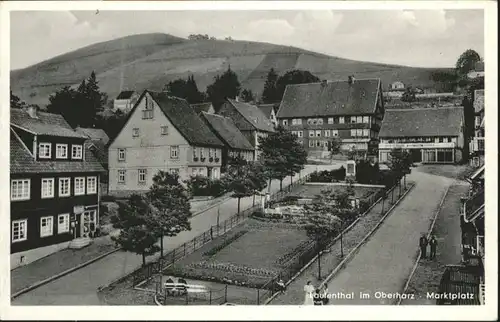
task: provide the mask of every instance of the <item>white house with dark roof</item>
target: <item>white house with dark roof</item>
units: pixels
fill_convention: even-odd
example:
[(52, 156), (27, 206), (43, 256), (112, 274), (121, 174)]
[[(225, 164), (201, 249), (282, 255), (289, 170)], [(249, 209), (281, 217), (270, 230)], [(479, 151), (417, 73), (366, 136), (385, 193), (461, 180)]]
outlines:
[(408, 150), (412, 156), (413, 162), (418, 163), (453, 163), (461, 161), (463, 157), (464, 139), (463, 129), (464, 121), (463, 107), (442, 107), (436, 108), (396, 109), (387, 109), (385, 115), (379, 135), (380, 142), (379, 147), (379, 161), (382, 163), (389, 161), (391, 150), (397, 148)]
[(274, 132), (274, 125), (262, 111), (262, 110), (255, 105), (231, 99), (227, 99), (220, 108), (218, 114), (230, 118), (239, 130), (247, 139), (255, 149), (255, 160), (257, 160), (259, 156), (259, 138), (265, 137), (270, 133)]
[(127, 195), (133, 192), (144, 192), (150, 188), (153, 176), (161, 170), (179, 174), (180, 179), (184, 180), (194, 175), (200, 175), (216, 178), (220, 177), (221, 159), (221, 153), (224, 145), (212, 132), (186, 100), (170, 96), (166, 93), (156, 92), (145, 90), (129, 114), (124, 126), (114, 140), (110, 143), (108, 151), (109, 181), (109, 193), (115, 195)]
[(40, 112), (32, 107), (27, 110), (10, 109), (10, 203), (11, 233), (10, 237), (11, 247), (11, 269), (29, 263), (56, 251), (69, 247), (78, 248), (88, 245), (99, 229), (99, 221), (100, 179), (105, 170), (87, 147), (87, 137), (74, 131), (61, 115)]
[(126, 112), (130, 111), (136, 102), (139, 96), (139, 93), (135, 91), (130, 90), (127, 90), (120, 92), (118, 96), (114, 99), (113, 104), (113, 109), (116, 110), (120, 110), (124, 112)]
[(350, 77), (344, 81), (325, 81), (318, 83), (287, 85), (277, 116), (279, 124), (297, 135), (310, 157), (325, 158), (331, 156), (328, 150), (329, 142), (335, 139), (340, 140), (342, 152), (353, 151), (366, 155), (375, 155), (378, 144), (378, 134), (384, 113), (384, 105), (382, 94), (381, 81), (377, 79), (356, 79)]

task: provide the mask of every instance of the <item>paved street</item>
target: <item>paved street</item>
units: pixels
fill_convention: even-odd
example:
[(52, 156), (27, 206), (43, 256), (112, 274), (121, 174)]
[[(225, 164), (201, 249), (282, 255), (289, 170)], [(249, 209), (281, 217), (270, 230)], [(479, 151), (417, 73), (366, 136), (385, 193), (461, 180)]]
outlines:
[[(327, 285), (330, 293), (354, 294), (354, 299), (331, 299), (330, 303), (334, 305), (342, 305), (361, 304), (365, 305), (386, 304), (393, 304), (396, 300), (388, 298), (389, 295), (401, 292), (415, 262), (415, 258), (418, 253), (418, 239), (422, 233), (427, 233), (433, 217), (448, 187), (453, 183), (452, 179), (414, 171), (409, 178), (417, 183), (412, 191), (395, 209), (382, 225), (339, 274)], [(370, 296), (366, 299), (360, 299), (360, 292), (365, 292)], [(375, 298), (378, 294), (382, 298)]]
[[(12, 305), (101, 305), (97, 296), (97, 288), (133, 271), (142, 264), (142, 256), (126, 252), (120, 251), (92, 264), (45, 285), (40, 287), (17, 298), (12, 301)], [(165, 250), (168, 251), (179, 246), (205, 231), (217, 222), (217, 206), (200, 215), (194, 217), (191, 221), (192, 231), (183, 232), (174, 238), (165, 238)], [(221, 222), (237, 212), (237, 199), (229, 199), (220, 206), (220, 218)], [(344, 163), (340, 161), (330, 165), (308, 165), (302, 172), (302, 176), (317, 170), (329, 169), (338, 167)], [(252, 205), (252, 197), (241, 199), (241, 206), (242, 210)], [(279, 191), (279, 181), (273, 181), (271, 185), (272, 192)], [(291, 179), (287, 178), (282, 182), (284, 187), (289, 185)], [(294, 181), (298, 180), (300, 176), (296, 175)]]

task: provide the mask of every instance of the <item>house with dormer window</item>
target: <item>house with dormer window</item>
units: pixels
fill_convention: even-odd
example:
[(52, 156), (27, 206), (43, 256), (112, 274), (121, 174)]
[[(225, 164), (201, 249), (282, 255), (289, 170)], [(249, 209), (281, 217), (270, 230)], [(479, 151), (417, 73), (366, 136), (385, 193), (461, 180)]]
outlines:
[(87, 145), (88, 138), (74, 131), (61, 115), (38, 112), (33, 106), (26, 110), (10, 109), (10, 186), (11, 208), (11, 269), (34, 261), (51, 253), (68, 247), (79, 248), (88, 245), (97, 232), (99, 225), (99, 182), (104, 170), (100, 163), (90, 151)]
[(186, 100), (168, 95), (167, 93), (145, 90), (129, 114), (124, 126), (114, 140), (110, 143), (108, 151), (109, 183), (109, 194), (124, 196), (134, 193), (140, 193), (149, 190), (154, 176), (161, 170), (179, 174), (180, 180), (185, 180), (194, 175), (201, 175), (213, 178), (219, 178), (221, 167), (221, 155), (224, 145), (212, 132)]

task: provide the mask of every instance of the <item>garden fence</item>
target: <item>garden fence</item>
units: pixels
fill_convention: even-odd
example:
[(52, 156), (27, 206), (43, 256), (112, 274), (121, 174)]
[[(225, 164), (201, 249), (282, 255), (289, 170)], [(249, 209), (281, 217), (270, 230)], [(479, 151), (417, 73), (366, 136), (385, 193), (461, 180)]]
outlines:
[[(211, 226), (208, 230), (195, 237), (191, 240), (185, 243), (164, 255), (157, 260), (139, 268), (139, 269), (132, 273), (133, 277), (133, 287), (151, 279), (155, 275), (160, 273), (169, 266), (175, 264), (175, 262), (194, 252), (212, 240), (227, 233), (230, 230), (248, 218), (251, 214), (260, 209), (260, 205), (254, 205), (238, 213), (237, 213), (216, 225)], [(271, 201), (280, 199), (288, 192), (284, 191), (279, 191), (269, 196)], [(292, 184), (289, 189), (302, 184), (306, 181), (309, 176), (308, 174)]]

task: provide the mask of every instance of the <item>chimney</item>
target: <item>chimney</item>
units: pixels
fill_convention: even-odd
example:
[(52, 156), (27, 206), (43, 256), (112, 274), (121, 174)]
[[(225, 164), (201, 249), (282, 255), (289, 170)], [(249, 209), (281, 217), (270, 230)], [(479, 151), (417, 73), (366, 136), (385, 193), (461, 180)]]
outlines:
[(350, 85), (354, 83), (354, 76), (352, 75), (350, 76), (348, 76), (348, 84)]
[(321, 86), (324, 87), (326, 87), (327, 83), (327, 80), (322, 80), (321, 82)]
[(36, 118), (34, 119), (38, 118), (37, 113), (38, 107), (36, 106), (30, 105), (29, 107), (28, 105), (26, 112), (27, 110), (27, 112), (31, 118)]

